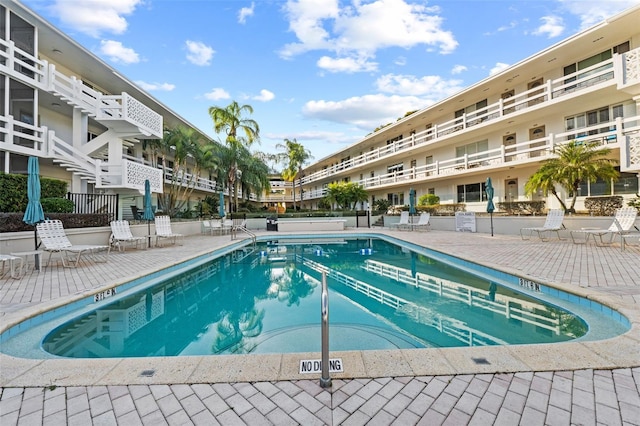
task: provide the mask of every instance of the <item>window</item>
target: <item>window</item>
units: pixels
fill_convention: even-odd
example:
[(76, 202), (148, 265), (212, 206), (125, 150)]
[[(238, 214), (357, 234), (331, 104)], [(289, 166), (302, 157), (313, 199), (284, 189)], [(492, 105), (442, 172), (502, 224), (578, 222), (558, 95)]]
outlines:
[[(464, 117), (462, 116), (467, 115), (467, 125), (470, 126), (477, 124), (487, 118), (485, 118), (474, 120), (470, 120), (477, 116), (485, 114), (487, 112), (484, 110), (476, 114), (473, 114), (474, 111), (480, 110), (488, 106), (487, 98), (474, 104), (468, 106), (462, 109), (455, 111), (455, 118)], [(456, 123), (462, 123), (462, 119), (456, 121)]]
[(503, 114), (507, 114), (511, 113), (515, 111), (515, 107), (511, 105), (513, 105), (515, 101), (513, 98), (515, 94), (515, 90), (510, 90), (503, 93), (502, 92), (501, 98), (503, 101)]
[(417, 164), (416, 160), (414, 159), (412, 159), (410, 163), (410, 167), (413, 168), (415, 168)]
[(458, 203), (486, 201), (486, 195), (484, 191), (485, 187), (485, 183), (484, 182), (480, 183), (476, 183), (464, 185), (457, 185), (457, 201)]
[[(476, 142), (466, 145), (456, 147), (456, 157), (459, 158), (458, 163), (462, 163), (465, 161), (461, 159), (465, 154), (470, 155), (480, 153), (488, 150), (488, 140), (484, 140)], [(471, 159), (474, 160), (482, 158), (486, 158), (486, 154), (482, 155), (473, 155)]]
[[(606, 133), (615, 130), (614, 126), (606, 125), (611, 123), (616, 117), (623, 117), (623, 105), (617, 105), (612, 107), (604, 107), (574, 116), (565, 118), (565, 126), (567, 131), (577, 130), (589, 127), (597, 127), (591, 129), (586, 132), (578, 132), (567, 135), (567, 140), (570, 140), (600, 133)], [(601, 124), (603, 126), (597, 126)]]
[(584, 73), (578, 73), (581, 71), (605, 61), (611, 59), (614, 53), (620, 54), (629, 51), (630, 46), (628, 41), (590, 57), (564, 67), (564, 76), (573, 75), (566, 79), (564, 83), (569, 83), (578, 80), (584, 80), (576, 84), (565, 88), (565, 91), (571, 91), (581, 87), (588, 87), (601, 81), (610, 79), (614, 76), (612, 72), (607, 73), (591, 79), (588, 79), (589, 76), (600, 72), (605, 69), (613, 67), (610, 63), (600, 67), (596, 67)]
[(404, 205), (404, 193), (388, 193), (387, 195), (387, 199), (391, 204), (392, 205)]
[(399, 163), (387, 167), (387, 172), (390, 173), (399, 172), (403, 170), (403, 163)]
[(430, 165), (428, 164), (433, 164), (433, 157), (432, 155), (425, 157), (425, 164)]

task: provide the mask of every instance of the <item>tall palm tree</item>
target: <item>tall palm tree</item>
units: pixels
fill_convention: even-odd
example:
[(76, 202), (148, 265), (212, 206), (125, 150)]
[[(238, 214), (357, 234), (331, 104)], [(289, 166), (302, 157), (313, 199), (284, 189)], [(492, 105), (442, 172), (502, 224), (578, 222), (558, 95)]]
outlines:
[[(580, 184), (587, 182), (594, 182), (598, 179), (612, 181), (618, 180), (619, 174), (614, 168), (615, 160), (605, 158), (611, 151), (607, 148), (601, 148), (597, 142), (578, 142), (574, 140), (556, 148), (556, 157), (544, 161), (542, 165), (529, 179), (525, 185), (525, 190), (529, 195), (539, 190), (552, 193), (560, 203), (564, 210), (568, 212), (575, 212), (575, 205)], [(557, 192), (555, 187), (556, 183), (572, 195), (571, 204), (568, 208)]]
[(269, 174), (269, 168), (260, 157), (255, 154), (253, 154), (242, 156), (239, 160), (239, 166), (243, 172), (240, 178), (240, 183), (244, 200), (248, 200), (248, 196), (252, 193), (261, 194), (270, 189)]
[(285, 165), (285, 169), (282, 173), (282, 176), (285, 181), (293, 181), (293, 204), (294, 212), (296, 209), (296, 187), (295, 182), (296, 178), (303, 166), (309, 160), (313, 158), (309, 150), (305, 148), (302, 144), (298, 143), (296, 139), (290, 140), (285, 138), (283, 144), (277, 144), (275, 148), (286, 150), (281, 155)]
[[(209, 113), (214, 123), (214, 130), (218, 133), (226, 133), (225, 144), (232, 151), (238, 151), (242, 148), (248, 149), (254, 142), (259, 141), (259, 125), (255, 120), (243, 117), (245, 113), (252, 114), (254, 109), (249, 105), (239, 105), (236, 101), (232, 101), (228, 106), (224, 107), (213, 106), (209, 108)], [(240, 175), (237, 161), (228, 166), (227, 178), (229, 183), (229, 188), (233, 190), (233, 196), (235, 200), (235, 206), (236, 212), (238, 205), (238, 182)], [(227, 157), (231, 159), (237, 159), (237, 154), (232, 154)]]

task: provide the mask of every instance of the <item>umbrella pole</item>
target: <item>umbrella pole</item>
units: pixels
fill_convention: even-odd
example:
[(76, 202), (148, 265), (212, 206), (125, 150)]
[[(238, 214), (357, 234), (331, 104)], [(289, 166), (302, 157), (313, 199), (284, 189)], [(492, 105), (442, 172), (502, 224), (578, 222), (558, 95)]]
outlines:
[(150, 226), (150, 222), (151, 221), (147, 220), (148, 226), (148, 247), (146, 248), (151, 248), (151, 241)]
[[(37, 228), (34, 224), (34, 250), (36, 251), (38, 250), (37, 235)], [(41, 269), (39, 267), (40, 264), (39, 259), (39, 254), (36, 253), (34, 256), (35, 266), (33, 267), (37, 270)]]
[(493, 219), (493, 215), (491, 211), (490, 215), (491, 231), (491, 235), (492, 237), (494, 236)]

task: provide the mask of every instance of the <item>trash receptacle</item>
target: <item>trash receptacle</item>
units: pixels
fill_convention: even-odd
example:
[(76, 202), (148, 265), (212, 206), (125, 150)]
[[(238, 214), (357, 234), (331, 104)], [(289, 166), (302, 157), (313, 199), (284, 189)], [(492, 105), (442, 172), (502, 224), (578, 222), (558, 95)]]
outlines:
[(277, 216), (269, 216), (271, 217), (267, 217), (267, 231), (277, 231), (278, 229), (278, 225), (277, 227), (278, 220)]

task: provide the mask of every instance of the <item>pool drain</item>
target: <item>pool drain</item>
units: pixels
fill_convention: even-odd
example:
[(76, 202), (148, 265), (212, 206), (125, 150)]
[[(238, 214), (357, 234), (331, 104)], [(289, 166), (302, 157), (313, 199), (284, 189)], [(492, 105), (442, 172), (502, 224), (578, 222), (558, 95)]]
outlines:
[(155, 372), (156, 371), (152, 369), (150, 370), (143, 370), (140, 374), (139, 376), (142, 377), (150, 377), (154, 376)]
[(475, 364), (480, 365), (490, 365), (490, 362), (485, 358), (472, 358)]

